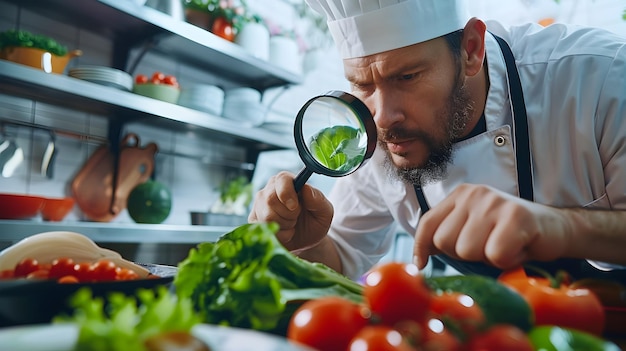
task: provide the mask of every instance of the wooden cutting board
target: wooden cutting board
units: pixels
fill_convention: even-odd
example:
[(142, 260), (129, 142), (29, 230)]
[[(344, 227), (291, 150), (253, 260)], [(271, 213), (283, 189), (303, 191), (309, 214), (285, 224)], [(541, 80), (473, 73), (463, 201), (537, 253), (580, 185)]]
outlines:
[(114, 194), (113, 189), (113, 178), (115, 157), (107, 145), (100, 146), (90, 157), (83, 166), (74, 179), (71, 186), (73, 195), (77, 205), (89, 220), (100, 222), (109, 222), (125, 209), (128, 196), (135, 186), (149, 180), (154, 168), (154, 157), (158, 149), (156, 143), (150, 143), (144, 147), (140, 147), (139, 137), (135, 134), (129, 133), (122, 140), (120, 146), (119, 165), (117, 175), (117, 184)]

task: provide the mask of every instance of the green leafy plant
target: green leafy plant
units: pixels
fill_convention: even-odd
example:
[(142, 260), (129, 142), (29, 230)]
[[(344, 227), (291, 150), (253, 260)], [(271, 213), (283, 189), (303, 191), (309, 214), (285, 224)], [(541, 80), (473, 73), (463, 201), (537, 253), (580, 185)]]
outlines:
[(59, 56), (63, 56), (67, 54), (67, 48), (53, 39), (46, 36), (33, 34), (29, 32), (21, 30), (10, 30), (0, 33), (0, 50), (10, 47), (23, 47), (34, 48), (44, 50)]
[(138, 289), (135, 295), (126, 295), (120, 292), (113, 292), (105, 297), (94, 297), (90, 289), (85, 287), (78, 290), (70, 299), (70, 304), (74, 310), (71, 316), (61, 315), (54, 318), (53, 323), (75, 323), (79, 329), (79, 334), (75, 350), (112, 351), (123, 351), (132, 350), (141, 351), (146, 349), (144, 345), (145, 340), (160, 333), (177, 331), (189, 332), (194, 325), (200, 323), (200, 316), (194, 311), (191, 300), (178, 297), (164, 286), (160, 286), (155, 289)]
[(220, 195), (217, 201), (212, 206), (210, 210), (211, 213), (218, 213), (229, 214), (244, 215), (253, 197), (253, 190), (251, 182), (244, 176), (241, 176), (229, 181), (223, 182), (219, 189)]
[(309, 148), (316, 160), (326, 167), (333, 170), (344, 172), (351, 170), (361, 164), (364, 158), (365, 151), (365, 147), (360, 145), (361, 133), (358, 129), (347, 126), (334, 126), (323, 129), (313, 137), (309, 144)]
[(236, 34), (240, 31), (245, 23), (253, 22), (262, 23), (262, 19), (258, 15), (251, 12), (245, 0), (230, 0), (226, 1), (222, 0), (184, 0), (183, 4), (186, 8), (209, 13), (214, 18), (222, 17), (229, 23), (232, 25)]
[(267, 331), (283, 335), (290, 318), (297, 308), (305, 301), (325, 296), (341, 296), (353, 301), (362, 302), (362, 286), (322, 264), (309, 262), (299, 258), (283, 247), (275, 236), (279, 226), (275, 223), (258, 223), (243, 225), (224, 235), (218, 241), (202, 243), (190, 251), (188, 257), (179, 264), (179, 269), (174, 281), (177, 294), (182, 298), (191, 298), (195, 307), (202, 315), (204, 322)]

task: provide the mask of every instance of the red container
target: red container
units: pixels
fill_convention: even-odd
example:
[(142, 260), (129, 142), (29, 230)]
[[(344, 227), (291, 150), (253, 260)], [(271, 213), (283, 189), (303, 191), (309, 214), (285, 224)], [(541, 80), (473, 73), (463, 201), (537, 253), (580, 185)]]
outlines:
[(64, 198), (44, 198), (44, 202), (41, 211), (42, 219), (48, 221), (60, 221), (71, 211), (74, 206), (75, 200), (71, 197), (66, 197)]
[(0, 194), (0, 219), (29, 219), (38, 215), (44, 203), (45, 198), (38, 196), (11, 194)]

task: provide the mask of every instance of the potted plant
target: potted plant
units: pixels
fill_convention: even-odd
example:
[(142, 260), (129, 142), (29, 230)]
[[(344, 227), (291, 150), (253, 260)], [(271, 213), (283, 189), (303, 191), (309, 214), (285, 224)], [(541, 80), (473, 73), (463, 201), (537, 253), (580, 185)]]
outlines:
[(43, 70), (48, 73), (63, 73), (70, 59), (82, 55), (81, 50), (76, 50), (68, 52), (67, 48), (51, 38), (46, 36), (33, 34), (23, 30), (10, 30), (0, 33), (0, 59), (3, 59), (37, 68)]
[(259, 19), (249, 13), (247, 3), (243, 0), (184, 0), (186, 21), (205, 29), (222, 38), (232, 42), (234, 41), (237, 34), (245, 23)]

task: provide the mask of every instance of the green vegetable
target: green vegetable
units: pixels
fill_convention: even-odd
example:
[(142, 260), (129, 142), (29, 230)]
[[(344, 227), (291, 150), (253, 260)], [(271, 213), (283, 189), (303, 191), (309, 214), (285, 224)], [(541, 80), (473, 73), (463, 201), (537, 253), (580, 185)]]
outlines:
[(555, 326), (537, 326), (530, 331), (528, 335), (536, 351), (620, 351), (620, 348), (615, 344), (609, 341), (600, 338), (591, 334), (566, 328)]
[(460, 275), (454, 276), (431, 277), (426, 279), (427, 284), (434, 290), (459, 292), (467, 295), (473, 298), (475, 302), (479, 305), (485, 314), (487, 321), (490, 325), (502, 323), (515, 325), (524, 331), (530, 330), (533, 324), (533, 314), (531, 308), (522, 296), (490, 277), (475, 275)]
[(127, 209), (130, 216), (136, 223), (146, 223), (157, 224), (161, 223), (167, 218), (170, 213), (172, 204), (172, 196), (168, 187), (162, 183), (155, 181), (148, 181), (134, 187), (127, 198)]
[(113, 292), (105, 298), (100, 297), (94, 298), (89, 288), (80, 288), (71, 298), (70, 303), (74, 311), (72, 316), (58, 316), (54, 318), (53, 323), (76, 323), (79, 327), (79, 335), (75, 350), (108, 351), (125, 351), (129, 350), (140, 351), (145, 350), (144, 341), (148, 338), (163, 332), (176, 331), (190, 332), (192, 326), (200, 323), (200, 318), (194, 310), (190, 300), (178, 297), (174, 294), (169, 292), (165, 286), (160, 286), (155, 289), (138, 289), (135, 296), (127, 296), (120, 292)]
[(214, 213), (244, 216), (248, 210), (248, 206), (253, 198), (253, 191), (252, 184), (244, 175), (223, 183), (220, 187), (220, 198), (210, 207), (210, 212)]
[(361, 143), (361, 132), (357, 129), (347, 126), (336, 126), (323, 129), (319, 133), (312, 137), (309, 147), (315, 159), (326, 167), (330, 169), (342, 172), (347, 172), (359, 166), (363, 161), (366, 148)]
[(174, 281), (177, 294), (183, 298), (191, 298), (196, 308), (202, 314), (204, 322), (253, 329), (281, 334), (285, 333), (288, 322), (295, 309), (308, 300), (326, 296), (341, 296), (356, 302), (362, 302), (362, 286), (322, 264), (309, 262), (295, 256), (284, 248), (275, 237), (278, 227), (276, 223), (244, 224), (221, 237), (218, 241), (202, 243), (190, 251), (188, 257), (179, 264), (179, 269)]
[(221, 185), (220, 190), (220, 200), (224, 203), (231, 202), (235, 202), (241, 197), (245, 198), (243, 203), (246, 207), (249, 204), (252, 198), (252, 185), (249, 181), (245, 176), (240, 176)]
[(33, 34), (29, 32), (21, 30), (9, 30), (4, 32), (0, 33), (0, 50), (9, 47), (27, 47), (41, 49), (62, 57), (67, 54), (67, 48), (51, 38), (46, 36)]

